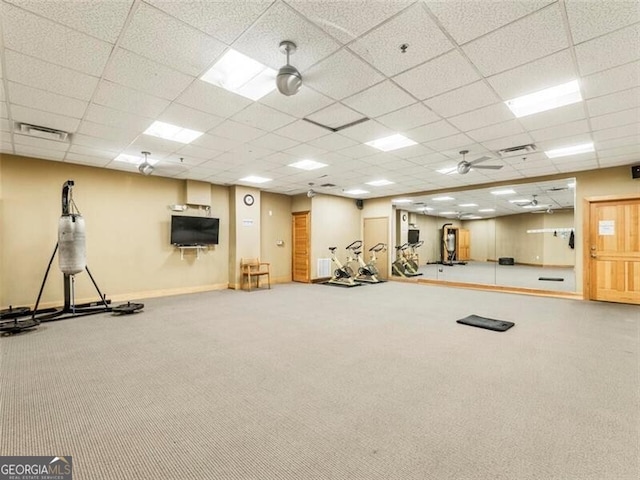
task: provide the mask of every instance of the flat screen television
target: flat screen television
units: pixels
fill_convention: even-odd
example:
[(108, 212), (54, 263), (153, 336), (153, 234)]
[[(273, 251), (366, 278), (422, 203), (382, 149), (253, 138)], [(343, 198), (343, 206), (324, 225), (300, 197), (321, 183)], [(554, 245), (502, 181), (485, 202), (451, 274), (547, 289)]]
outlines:
[(186, 216), (178, 215), (172, 215), (171, 220), (171, 244), (182, 246), (192, 246), (218, 244), (219, 236), (219, 218)]
[(419, 241), (419, 230), (417, 229), (409, 229), (408, 232), (408, 243), (413, 244), (418, 243)]

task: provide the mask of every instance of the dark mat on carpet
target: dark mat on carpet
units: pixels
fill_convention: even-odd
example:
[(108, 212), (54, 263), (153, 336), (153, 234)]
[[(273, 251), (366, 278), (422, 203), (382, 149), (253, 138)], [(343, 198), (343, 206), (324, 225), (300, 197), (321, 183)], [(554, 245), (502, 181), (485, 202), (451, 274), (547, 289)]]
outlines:
[(564, 281), (564, 278), (560, 277), (539, 277), (539, 279), (537, 280), (544, 281)]
[(360, 286), (364, 285), (364, 283), (344, 284), (333, 283), (326, 281), (328, 282), (322, 282), (318, 284), (323, 285), (325, 285), (337, 287), (348, 288)]
[(457, 323), (501, 332), (507, 330), (515, 325), (515, 323), (483, 317), (476, 315), (470, 315), (462, 319), (458, 320), (457, 319)]

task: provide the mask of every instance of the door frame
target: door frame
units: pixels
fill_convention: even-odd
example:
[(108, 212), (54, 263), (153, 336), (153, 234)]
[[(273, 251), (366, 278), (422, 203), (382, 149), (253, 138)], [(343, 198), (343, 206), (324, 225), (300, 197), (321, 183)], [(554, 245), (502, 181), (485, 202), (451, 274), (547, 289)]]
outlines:
[(596, 203), (616, 201), (622, 201), (640, 199), (640, 194), (636, 193), (630, 194), (609, 195), (601, 196), (592, 196), (583, 198), (582, 213), (582, 240), (583, 282), (583, 300), (593, 300), (591, 296), (591, 264), (590, 247), (589, 243), (591, 234), (591, 204)]
[(306, 260), (308, 277), (307, 277), (306, 282), (302, 282), (298, 281), (298, 283), (310, 283), (312, 278), (311, 271), (311, 210), (300, 211), (292, 212), (292, 223), (291, 236), (292, 234), (291, 243), (291, 278), (294, 282), (295, 270), (295, 247), (296, 243), (295, 238), (295, 221), (294, 219), (296, 215), (305, 216), (308, 218), (307, 253), (308, 251)]

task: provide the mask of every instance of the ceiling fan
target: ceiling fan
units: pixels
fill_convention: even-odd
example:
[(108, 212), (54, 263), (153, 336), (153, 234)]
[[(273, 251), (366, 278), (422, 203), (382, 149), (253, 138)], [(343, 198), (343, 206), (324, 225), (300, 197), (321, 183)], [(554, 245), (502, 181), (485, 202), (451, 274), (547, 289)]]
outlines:
[(147, 176), (154, 174), (161, 176), (173, 176), (184, 172), (188, 169), (183, 164), (183, 158), (180, 158), (180, 164), (175, 164), (165, 163), (161, 165), (156, 161), (151, 162), (148, 158), (151, 152), (143, 151), (141, 153), (145, 159), (137, 166), (139, 172), (144, 175)]
[(493, 157), (483, 156), (477, 159), (470, 161), (465, 160), (465, 155), (470, 152), (467, 150), (463, 150), (459, 152), (462, 156), (462, 160), (458, 163), (457, 168), (457, 172), (460, 174), (466, 174), (472, 169), (488, 169), (497, 170), (503, 168), (503, 165), (476, 165), (479, 163), (483, 162), (492, 158)]
[(543, 208), (535, 210), (529, 213), (536, 214), (553, 214), (554, 212), (554, 208), (553, 210), (549, 204), (545, 209), (543, 205)]

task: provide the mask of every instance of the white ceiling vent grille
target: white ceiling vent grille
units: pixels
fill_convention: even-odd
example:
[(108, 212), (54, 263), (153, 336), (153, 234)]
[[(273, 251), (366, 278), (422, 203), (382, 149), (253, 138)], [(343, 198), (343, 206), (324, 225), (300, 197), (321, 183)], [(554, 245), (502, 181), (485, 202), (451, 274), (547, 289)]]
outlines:
[(16, 131), (19, 133), (31, 136), (50, 140), (61, 141), (69, 141), (69, 134), (63, 131), (45, 127), (23, 123), (16, 123)]
[(526, 145), (512, 147), (500, 150), (497, 153), (502, 157), (510, 157), (524, 155), (531, 153), (536, 151), (536, 146), (533, 144), (528, 144)]

